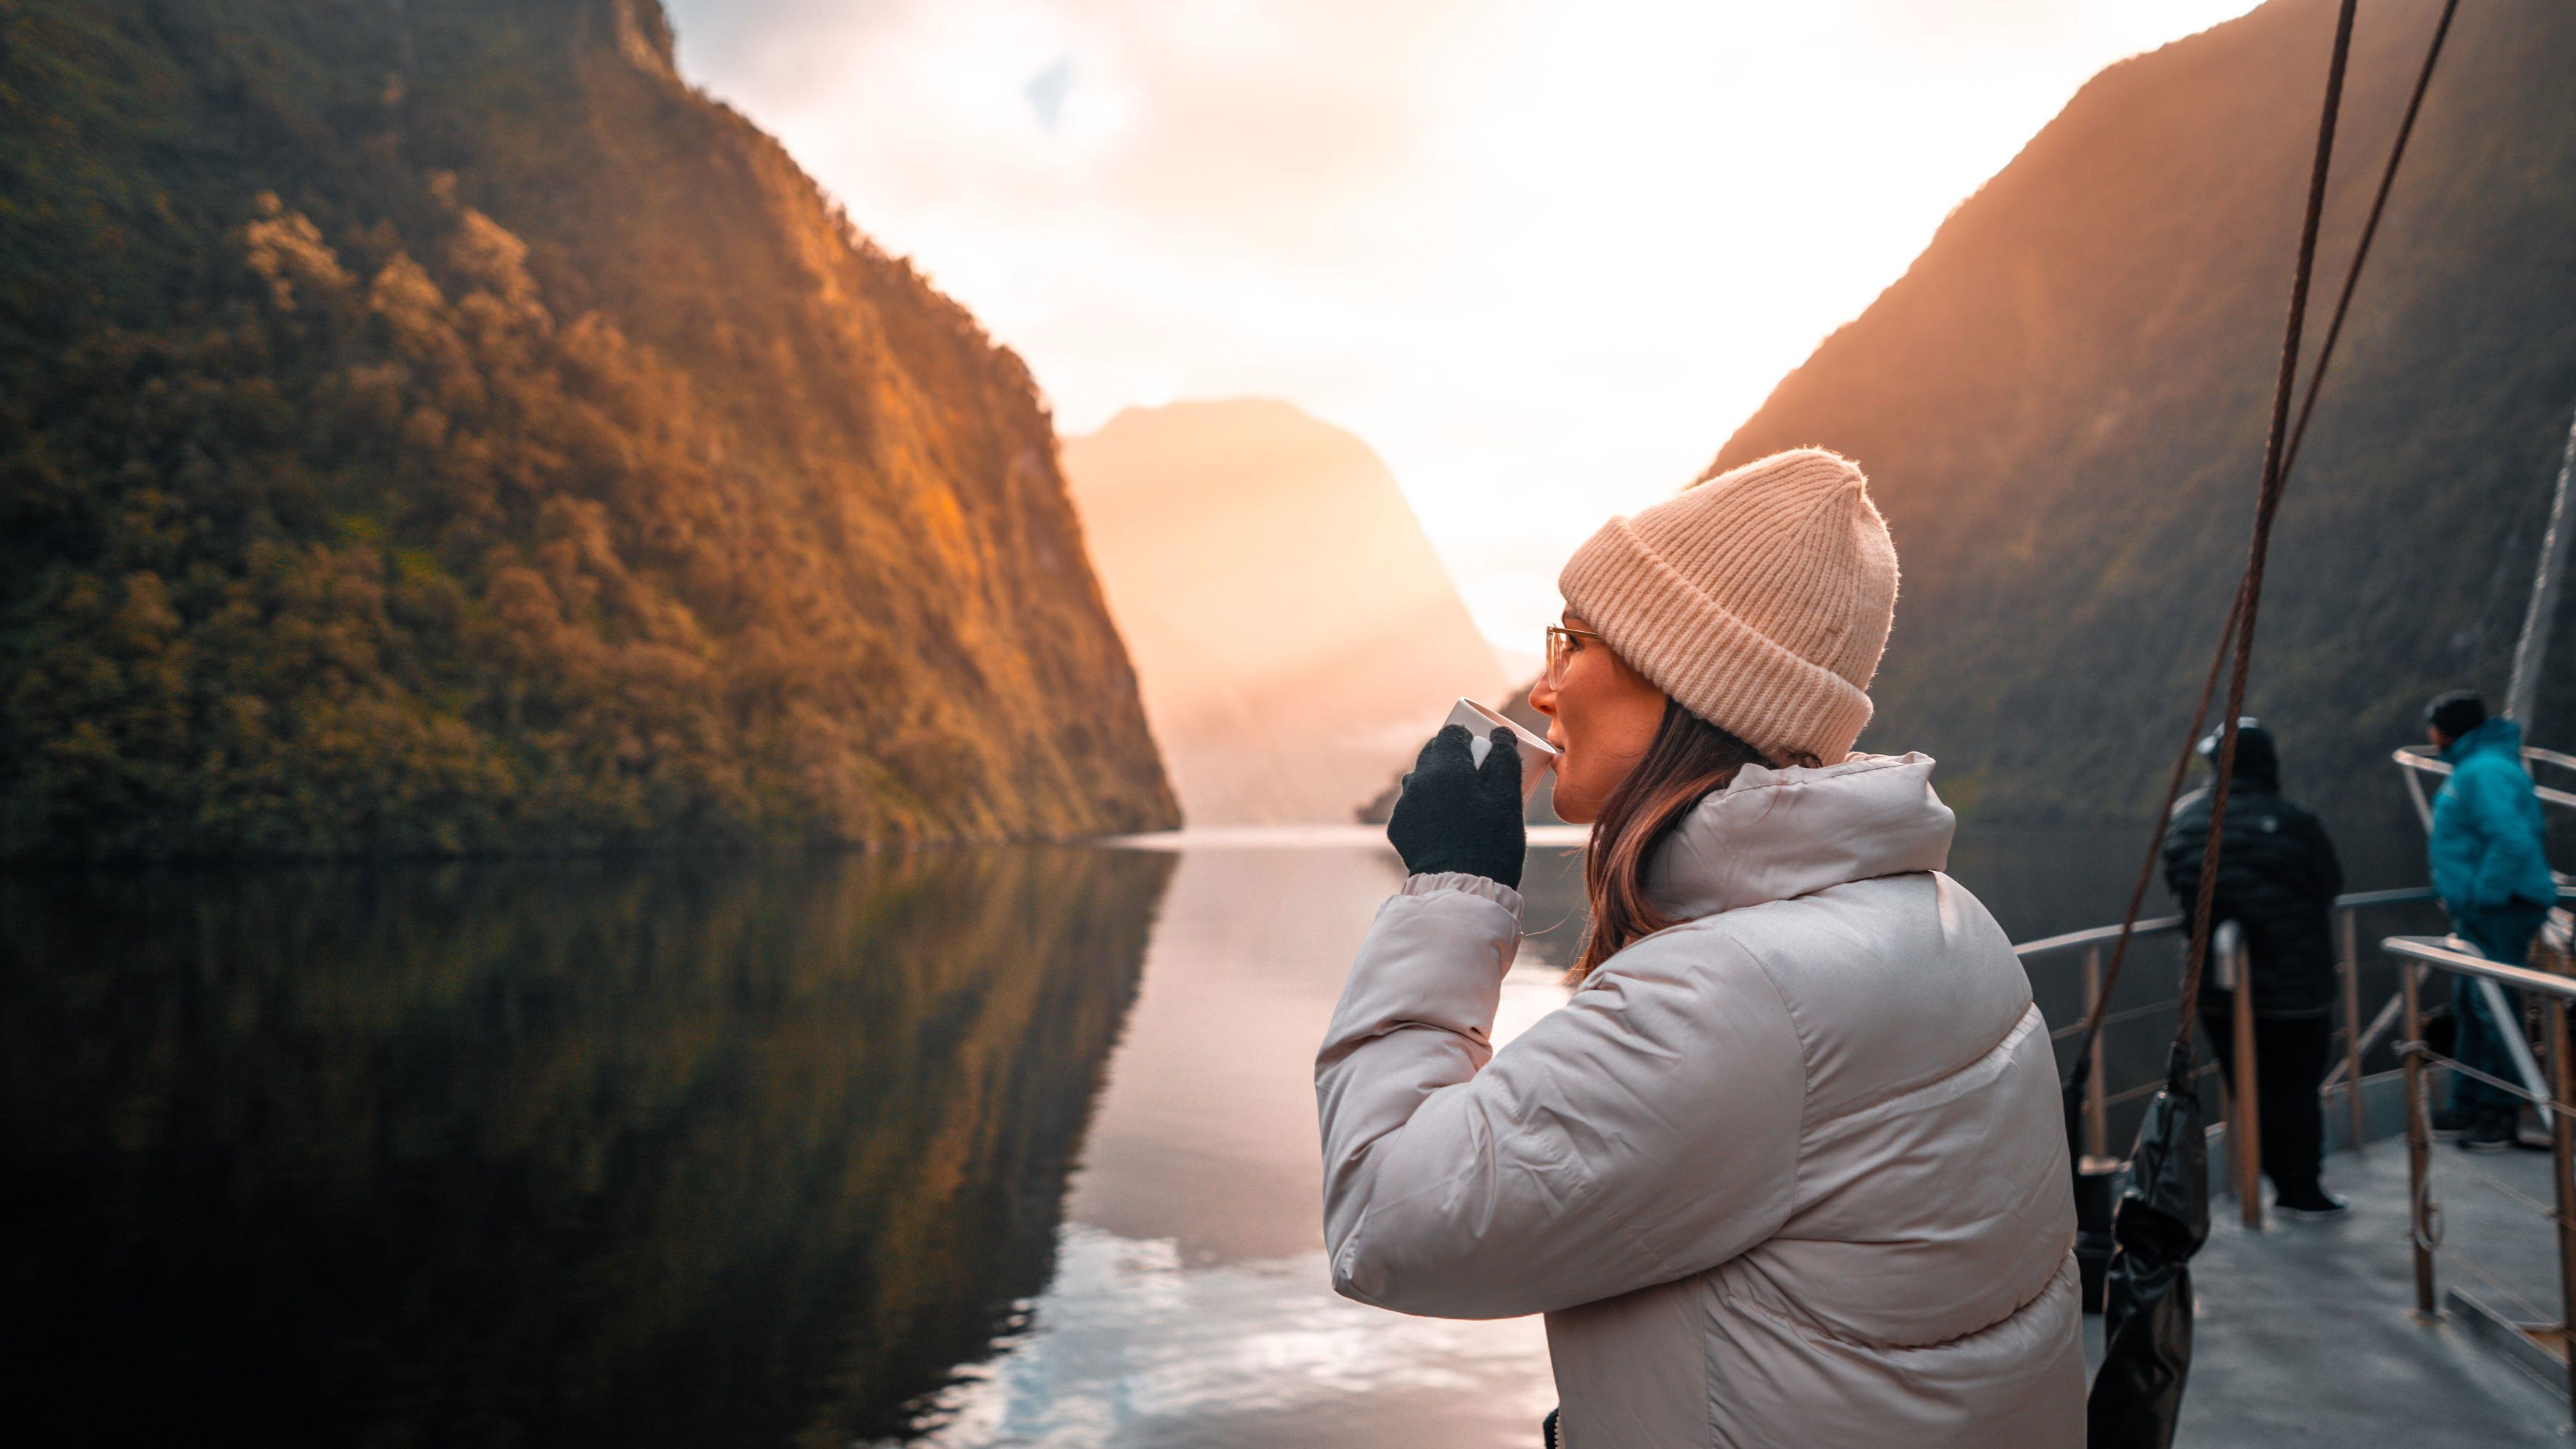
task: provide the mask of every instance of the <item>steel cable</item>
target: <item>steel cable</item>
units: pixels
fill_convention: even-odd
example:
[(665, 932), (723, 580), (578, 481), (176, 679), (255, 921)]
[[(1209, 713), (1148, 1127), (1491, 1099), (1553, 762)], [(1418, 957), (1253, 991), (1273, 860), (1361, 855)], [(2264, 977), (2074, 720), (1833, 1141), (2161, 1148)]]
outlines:
[[(2206, 970), (2223, 837), (2270, 542), (2285, 477), (2283, 463), (2313, 267), (2358, 0), (2342, 0), (2307, 199), (2264, 459), (2262, 484), (2237, 611), (2238, 617), (2226, 706), (2219, 725), (2209, 817), (2181, 997), (2181, 1017), (2168, 1067), (2168, 1084), (2178, 1094), (2188, 1082), (2197, 1044), (2196, 1006)], [(2250, 978), (2236, 989), (2251, 991)]]
[[(2202, 733), (2218, 681), (2240, 632), (2252, 633), (2244, 623), (2249, 586), (2258, 586), (2259, 565), (2251, 558), (2221, 632), (2182, 747), (2158, 813), (2099, 994), (2088, 1010), (2077, 1051), (2064, 1082), (2071, 1134), (2075, 1100), (2097, 1057), (2099, 1036), (2161, 854), (2166, 830)], [(2459, 2), (2446, 0), (2394, 139), (2301, 404), (2297, 422), (2280, 452), (2277, 470), (2267, 456), (2265, 487), (2258, 505), (2258, 530), (2268, 536), (2269, 516), (2304, 439), (2325, 376)], [(2279, 388), (2286, 390), (2296, 369), (2296, 340), (2303, 311), (2307, 269), (2313, 257), (2314, 233), (2348, 48), (2353, 6), (2347, 2), (2339, 16), (2337, 43), (2312, 190), (2309, 232), (2304, 235), (2289, 346), (2285, 348)], [(2235, 688), (2224, 745), (2232, 765), (2235, 727), (2243, 695)], [(2205, 955), (2206, 937), (2196, 924), (2191, 971)], [(2214, 799), (2211, 838), (2215, 840), (2222, 815)], [(2186, 1038), (2195, 1022), (2187, 1012), (2179, 1029)], [(2215, 875), (2204, 860), (2204, 890)], [(2284, 393), (2276, 392), (2275, 430)], [(2195, 918), (2206, 920), (2206, 902)]]

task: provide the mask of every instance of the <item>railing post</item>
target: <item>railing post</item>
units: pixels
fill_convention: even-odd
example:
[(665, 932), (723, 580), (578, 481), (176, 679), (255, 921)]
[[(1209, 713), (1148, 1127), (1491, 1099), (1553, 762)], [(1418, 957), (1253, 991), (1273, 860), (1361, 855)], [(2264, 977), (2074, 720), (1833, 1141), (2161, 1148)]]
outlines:
[(2359, 1014), (2358, 975), (2357, 910), (2347, 907), (2339, 912), (2339, 964), (2346, 1029), (2346, 1091), (2353, 1152), (2362, 1153), (2366, 1140), (2366, 1116), (2362, 1090), (2362, 1040), (2363, 1024)]
[(2417, 1315), (2428, 1318), (2435, 1312), (2429, 1189), (2428, 1185), (2430, 1134), (2426, 1098), (2426, 1075), (2422, 1058), (2423, 1036), (2418, 967), (2414, 962), (2402, 959), (2397, 962), (2402, 986), (2404, 1031), (2403, 1070), (2409, 1181), (2409, 1214)]
[(2551, 1128), (2561, 1300), (2560, 1348), (2567, 1375), (2571, 1407), (2576, 1407), (2576, 1122), (2564, 1105), (2576, 1101), (2576, 1068), (2572, 1068), (2567, 1001), (2552, 995), (2543, 999), (2550, 1064), (2551, 1095), (2563, 1106), (2551, 1113)]
[[(2216, 1116), (2225, 1125), (2223, 1163), (2224, 1180), (2228, 1191), (2235, 1194), (2241, 1181), (2242, 1134), (2236, 1129), (2239, 1088), (2233, 1084), (2233, 1022), (2231, 997), (2230, 1036), (2224, 1043), (2218, 1040), (2214, 1024), (2209, 1027), (2214, 1059), (2202, 1068), (2203, 1078), (2197, 1085), (2206, 1086), (2206, 1074), (2220, 1066), (2219, 1054), (2228, 1054), (2228, 1071), (2219, 1073), (2221, 1098)], [(2211, 936), (2207, 969), (2214, 987), (2233, 993), (2240, 987), (2234, 978), (2235, 963), (2232, 948), (2233, 923), (2220, 923)]]
[[(2107, 1124), (2104, 1082), (2106, 1073), (2101, 1050), (2097, 1042), (2093, 1063), (2088, 1075), (2085, 1097), (2085, 1155), (2097, 1159), (2107, 1157)], [(2083, 980), (2087, 1017), (2098, 1008), (2101, 991), (2101, 955), (2099, 945), (2087, 949), (2083, 961)]]
[(2252, 985), (2250, 978), (2250, 955), (2240, 936), (2232, 954), (2235, 962), (2232, 1020), (2234, 1088), (2229, 1136), (2242, 1144), (2235, 1157), (2242, 1222), (2249, 1230), (2262, 1228), (2261, 1153)]

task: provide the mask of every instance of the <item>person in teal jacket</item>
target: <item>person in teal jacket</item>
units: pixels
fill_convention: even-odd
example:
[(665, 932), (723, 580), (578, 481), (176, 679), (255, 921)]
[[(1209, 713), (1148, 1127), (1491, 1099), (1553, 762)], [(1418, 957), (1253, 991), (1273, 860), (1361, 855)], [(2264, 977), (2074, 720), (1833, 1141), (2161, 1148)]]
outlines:
[[(2453, 770), (2433, 801), (2429, 848), (2432, 881), (2459, 934), (2490, 959), (2520, 965), (2556, 897), (2556, 883), (2543, 851), (2544, 820), (2532, 781), (2521, 763), (2521, 728), (2510, 719), (2488, 717), (2482, 697), (2464, 690), (2439, 697), (2425, 710), (2429, 736)], [(2513, 1143), (2520, 1101), (2497, 1087), (2462, 1074), (2455, 1077), (2450, 1108), (2437, 1116), (2436, 1128), (2470, 1150), (2497, 1151)], [(2497, 1022), (2472, 977), (2452, 977), (2457, 1061), (2492, 1076), (2513, 1081), (2516, 1070), (2502, 1033), (2519, 1030), (2519, 1007), (2506, 991), (2511, 1018)]]

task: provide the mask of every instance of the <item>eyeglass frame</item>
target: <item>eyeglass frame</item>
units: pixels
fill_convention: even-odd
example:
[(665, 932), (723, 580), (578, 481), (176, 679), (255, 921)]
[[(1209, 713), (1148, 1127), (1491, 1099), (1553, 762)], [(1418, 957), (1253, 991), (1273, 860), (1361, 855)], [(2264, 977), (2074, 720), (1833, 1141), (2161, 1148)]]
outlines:
[[(1578, 639), (1605, 642), (1602, 635), (1594, 631), (1559, 625), (1548, 625), (1545, 630), (1544, 664), (1542, 678), (1551, 691), (1561, 688), (1562, 660), (1558, 647), (1559, 638), (1569, 641)], [(1570, 655), (1570, 648), (1565, 652)]]

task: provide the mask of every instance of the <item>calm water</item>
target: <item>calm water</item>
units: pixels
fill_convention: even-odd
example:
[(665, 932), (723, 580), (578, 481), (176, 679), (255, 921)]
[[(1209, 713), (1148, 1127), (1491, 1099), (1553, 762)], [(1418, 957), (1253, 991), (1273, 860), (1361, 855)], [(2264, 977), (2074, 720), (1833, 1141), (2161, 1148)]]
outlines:
[[(1464, 1325), (1398, 1317), (1334, 1298), (1322, 1265), (1309, 1060), (1355, 945), (1400, 867), (1368, 834), (742, 862), (676, 861), (14, 877), (0, 885), (0, 1248), (23, 1345), (4, 1371), (17, 1442), (242, 1442), (284, 1445), (1526, 1445), (1552, 1397), (1536, 1321)], [(1965, 837), (1954, 868), (2023, 939), (2116, 917), (2140, 846), (2134, 832), (1986, 832)], [(1578, 935), (1573, 851), (1541, 850), (1530, 867), (1534, 935), (1505, 986), (1505, 1038), (1563, 1000), (1554, 979)], [(2356, 863), (2356, 887), (2418, 880), (2410, 842), (2388, 842)], [(2128, 1001), (2171, 995), (2170, 965), (2148, 955)], [(2072, 1019), (2071, 973), (2038, 982), (2052, 1020)]]

